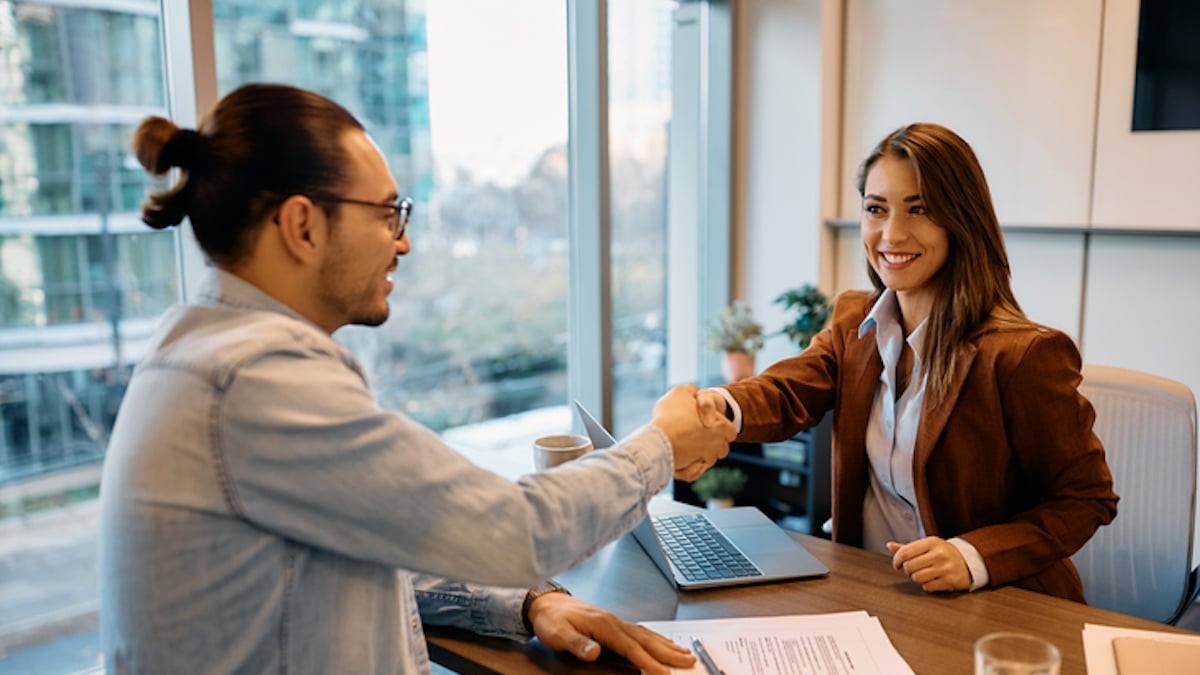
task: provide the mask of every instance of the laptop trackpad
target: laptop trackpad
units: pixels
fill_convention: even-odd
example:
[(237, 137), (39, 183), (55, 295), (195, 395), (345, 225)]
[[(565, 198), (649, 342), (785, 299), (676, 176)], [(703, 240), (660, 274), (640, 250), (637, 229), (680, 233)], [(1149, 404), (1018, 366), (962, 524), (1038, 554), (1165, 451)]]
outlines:
[(818, 561), (798, 542), (793, 539), (775, 524), (768, 521), (768, 524), (739, 527), (723, 526), (727, 535), (744, 553), (758, 564), (766, 576), (777, 574), (823, 574), (828, 570)]

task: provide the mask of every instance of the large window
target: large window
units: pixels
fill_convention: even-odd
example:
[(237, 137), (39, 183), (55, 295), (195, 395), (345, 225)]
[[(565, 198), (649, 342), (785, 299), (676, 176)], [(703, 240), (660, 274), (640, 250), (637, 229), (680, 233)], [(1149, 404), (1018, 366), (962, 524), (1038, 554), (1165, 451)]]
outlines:
[(451, 3), (298, 1), (281, 7), (215, 0), (216, 67), (222, 95), (245, 82), (271, 79), (314, 90), (342, 103), (361, 119), (386, 155), (402, 192), (416, 198), (416, 209), (409, 236), (414, 250), (400, 262), (391, 304), (393, 318), (379, 329), (345, 329), (336, 334), (365, 364), (380, 402), (439, 430), (565, 402), (566, 286), (566, 90), (564, 6), (555, 3), (476, 0)]
[(620, 436), (649, 421), (654, 402), (666, 389), (666, 256), (667, 206), (666, 163), (672, 104), (672, 62), (673, 14), (677, 3), (671, 0), (611, 0), (608, 5), (608, 61), (609, 157), (611, 196), (611, 256), (614, 431)]
[(130, 142), (135, 122), (148, 113), (166, 114), (157, 3), (132, 1), (113, 6), (0, 1), (0, 39), (5, 67), (0, 83), (0, 299), (0, 483), (100, 459), (129, 370), (154, 318), (178, 297), (174, 234), (149, 231), (135, 216), (150, 182), (131, 155)]
[[(417, 201), (410, 233), (413, 249), (396, 271), (391, 320), (377, 329), (345, 328), (336, 335), (365, 365), (380, 403), (445, 433), (469, 455), (499, 436), (528, 462), (528, 438), (570, 426), (567, 362), (580, 356), (570, 351), (569, 303), (596, 304), (606, 294), (573, 278), (578, 258), (607, 261), (608, 323), (588, 330), (608, 334), (612, 369), (609, 416), (620, 435), (649, 420), (653, 403), (671, 383), (666, 369), (670, 305), (697, 281), (671, 271), (668, 250), (695, 245), (708, 221), (683, 219), (691, 234), (668, 245), (671, 201), (698, 199), (696, 190), (670, 193), (673, 110), (684, 100), (676, 96), (678, 3), (671, 0), (538, 0), (429, 2), (425, 0), (211, 0), (213, 53), (195, 55), (218, 91), (175, 93), (209, 101), (251, 81), (287, 82), (330, 96), (359, 116), (384, 153), (402, 191)], [(0, 0), (0, 253), (0, 525), (7, 543), (0, 548), (1, 583), (37, 588), (20, 575), (29, 570), (53, 579), (53, 593), (0, 593), (0, 664), (36, 671), (77, 671), (95, 661), (94, 497), (109, 432), (130, 374), (159, 315), (181, 296), (180, 246), (187, 262), (197, 256), (173, 231), (151, 231), (137, 214), (146, 192), (165, 184), (148, 180), (129, 150), (133, 129), (147, 114), (168, 114), (158, 0)], [(598, 180), (574, 181), (570, 114), (586, 104), (571, 98), (568, 34), (607, 35), (603, 103), (583, 112), (607, 117), (607, 192)], [(592, 198), (604, 193), (611, 217), (586, 226), (606, 230), (607, 254), (573, 245), (572, 195)], [(43, 549), (65, 521), (73, 534), (68, 552)], [(607, 31), (601, 31), (597, 14), (568, 12), (570, 6), (606, 7)]]
[[(166, 114), (158, 3), (154, 0), (0, 2), (0, 542), (0, 672), (11, 664), (16, 672), (74, 672), (94, 661), (95, 635), (80, 645), (36, 645), (48, 635), (54, 638), (95, 621), (94, 514), (100, 464), (128, 377), (159, 314), (179, 297), (175, 233), (152, 231), (139, 222), (137, 211), (150, 182), (130, 153), (133, 128), (146, 114)], [(66, 661), (23, 656), (40, 650)]]

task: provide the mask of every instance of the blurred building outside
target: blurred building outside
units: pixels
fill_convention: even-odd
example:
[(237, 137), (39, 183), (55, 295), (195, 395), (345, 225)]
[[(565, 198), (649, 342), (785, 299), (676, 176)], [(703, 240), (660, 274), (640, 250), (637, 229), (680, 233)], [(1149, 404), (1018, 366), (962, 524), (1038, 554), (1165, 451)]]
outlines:
[[(566, 398), (567, 192), (565, 72), (552, 66), (566, 52), (563, 8), (529, 1), (500, 8), (481, 0), (461, 16), (418, 0), (215, 0), (213, 4), (219, 93), (256, 81), (288, 82), (326, 94), (356, 113), (380, 145), (401, 188), (415, 198), (414, 254), (403, 259), (391, 303), (394, 317), (380, 329), (346, 328), (336, 335), (367, 368), (379, 401), (437, 430), (481, 465), (508, 476), (524, 472), (532, 438), (571, 427)], [(168, 116), (158, 0), (0, 0), (0, 481), (0, 673), (9, 672), (17, 648), (28, 654), (63, 640), (86, 650), (95, 640), (79, 639), (75, 629), (95, 621), (94, 507), (105, 448), (129, 376), (142, 355), (158, 315), (180, 298), (179, 230), (152, 231), (139, 221), (144, 195), (169, 183), (148, 178), (130, 151), (133, 130), (148, 115)], [(671, 1), (613, 0), (610, 76), (611, 176), (613, 187), (613, 349), (616, 431), (623, 434), (649, 419), (653, 401), (666, 389), (664, 336), (665, 151), (670, 116)], [(539, 36), (522, 42), (521, 78), (523, 99), (496, 100), (484, 110), (463, 98), (509, 80), (517, 49), (505, 38), (488, 47), (470, 30), (484, 12)], [(461, 138), (465, 129), (487, 133), (487, 121), (512, 134), (492, 133), (496, 143)], [(430, 74), (437, 71), (442, 95), (431, 97)], [(488, 82), (456, 81), (457, 69)], [(439, 11), (438, 29), (431, 30), (426, 16)], [(537, 113), (556, 122), (525, 124)]]

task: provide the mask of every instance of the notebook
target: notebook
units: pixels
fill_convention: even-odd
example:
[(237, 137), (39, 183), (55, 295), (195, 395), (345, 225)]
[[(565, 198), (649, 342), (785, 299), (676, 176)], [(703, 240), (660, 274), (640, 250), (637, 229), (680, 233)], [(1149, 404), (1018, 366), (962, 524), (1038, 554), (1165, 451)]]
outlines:
[(1165, 674), (1180, 675), (1200, 675), (1200, 641), (1190, 642), (1178, 642), (1152, 638), (1126, 637), (1114, 637), (1112, 642), (1119, 675), (1161, 675)]
[[(650, 513), (633, 531), (634, 537), (668, 580), (681, 590), (687, 590), (822, 576), (830, 571), (781, 528), (755, 507), (739, 507), (704, 511), (688, 505), (657, 500), (651, 500)], [(615, 446), (615, 438), (576, 400), (575, 407), (596, 450)]]

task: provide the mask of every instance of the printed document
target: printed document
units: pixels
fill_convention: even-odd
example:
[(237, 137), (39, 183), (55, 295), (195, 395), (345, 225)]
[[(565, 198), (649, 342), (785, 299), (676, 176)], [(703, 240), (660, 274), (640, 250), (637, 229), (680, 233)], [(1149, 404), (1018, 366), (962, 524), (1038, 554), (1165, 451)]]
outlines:
[[(715, 663), (725, 675), (826, 675), (913, 674), (911, 669), (896, 650), (878, 620), (864, 611), (838, 613), (682, 621), (642, 622), (645, 626), (689, 648), (693, 637), (701, 641)], [(680, 675), (707, 675), (703, 664), (698, 661), (692, 668), (673, 670)]]

